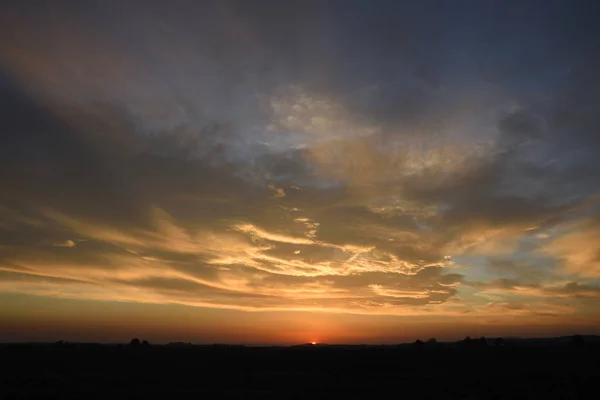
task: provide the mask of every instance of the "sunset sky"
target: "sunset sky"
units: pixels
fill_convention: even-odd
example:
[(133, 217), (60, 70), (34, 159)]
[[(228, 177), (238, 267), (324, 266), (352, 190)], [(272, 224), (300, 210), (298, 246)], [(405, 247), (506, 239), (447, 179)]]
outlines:
[(0, 8), (0, 224), (0, 341), (65, 340), (119, 342), (136, 336), (153, 342), (238, 343), (392, 343), (436, 336), (439, 340), (479, 336), (540, 336), (600, 333), (600, 29), (600, 1), (383, 1), (240, 1), (52, 1), (5, 1)]

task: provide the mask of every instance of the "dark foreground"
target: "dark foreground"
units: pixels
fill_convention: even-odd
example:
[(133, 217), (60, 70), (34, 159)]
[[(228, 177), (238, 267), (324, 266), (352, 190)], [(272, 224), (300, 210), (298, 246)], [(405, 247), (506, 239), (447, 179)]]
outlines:
[(92, 399), (151, 398), (353, 398), (442, 399), (600, 399), (600, 347), (596, 344), (530, 344), (490, 346), (438, 345), (412, 345), (401, 347), (364, 347), (304, 346), (288, 348), (253, 348), (218, 346), (120, 346), (71, 344), (35, 345), (0, 345), (0, 399), (36, 398)]

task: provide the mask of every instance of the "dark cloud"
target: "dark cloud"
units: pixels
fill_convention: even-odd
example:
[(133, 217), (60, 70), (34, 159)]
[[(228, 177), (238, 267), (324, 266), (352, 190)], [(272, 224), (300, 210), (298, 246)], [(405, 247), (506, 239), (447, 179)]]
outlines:
[(188, 295), (190, 300), (209, 300), (213, 297), (220, 297), (227, 302), (233, 299), (251, 299), (273, 297), (256, 294), (238, 292), (216, 288), (212, 286), (203, 284), (186, 279), (174, 278), (146, 278), (137, 280), (123, 281), (115, 281), (118, 283), (141, 288), (154, 290), (159, 293), (170, 294), (174, 293)]
[(577, 297), (600, 297), (600, 287), (596, 285), (590, 285), (582, 284), (575, 282), (570, 282), (561, 287), (556, 289), (548, 290), (552, 293), (566, 294), (567, 295)]
[[(136, 198), (127, 182), (126, 171), (121, 170), (87, 141), (65, 121), (56, 116), (28, 93), (13, 82), (9, 82), (7, 90), (3, 91), (2, 100), (5, 105), (1, 111), (4, 130), (2, 152), (1, 183), (3, 188), (5, 204), (28, 206), (67, 207), (76, 213), (86, 215), (103, 214), (115, 221), (135, 217), (137, 210)], [(93, 126), (97, 121), (91, 120), (89, 124)]]

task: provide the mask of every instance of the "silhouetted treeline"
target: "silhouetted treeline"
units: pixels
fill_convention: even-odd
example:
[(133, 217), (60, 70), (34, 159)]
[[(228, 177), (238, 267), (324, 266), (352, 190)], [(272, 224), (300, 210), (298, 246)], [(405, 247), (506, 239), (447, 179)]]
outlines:
[(468, 338), (454, 343), (443, 343), (432, 339), (396, 346), (352, 346), (304, 345), (288, 347), (249, 347), (218, 344), (198, 346), (187, 343), (175, 343), (168, 345), (153, 345), (138, 339), (124, 345), (107, 345), (61, 342), (50, 344), (20, 344), (0, 346), (0, 359), (5, 368), (0, 378), (0, 398), (79, 398), (83, 399), (167, 397), (172, 398), (255, 398), (356, 397), (365, 398), (397, 392), (399, 397), (439, 399), (483, 398), (488, 399), (550, 399), (593, 398), (585, 394), (597, 392), (596, 383), (600, 378), (600, 347), (598, 338), (576, 336), (556, 339), (504, 339)]

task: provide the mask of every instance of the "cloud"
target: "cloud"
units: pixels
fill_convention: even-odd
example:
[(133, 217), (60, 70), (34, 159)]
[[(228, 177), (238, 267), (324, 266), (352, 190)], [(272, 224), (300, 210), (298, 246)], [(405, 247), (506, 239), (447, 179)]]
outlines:
[(70, 240), (66, 240), (63, 242), (57, 242), (53, 243), (53, 246), (58, 247), (68, 247), (68, 248), (77, 246), (76, 245), (76, 243), (74, 241)]
[(549, 300), (560, 299), (575, 299), (596, 298), (600, 296), (600, 286), (592, 284), (588, 284), (571, 281), (569, 282), (545, 284), (524, 283), (510, 279), (500, 278), (485, 282), (465, 282), (466, 285), (477, 288), (482, 290), (477, 294), (487, 298), (508, 297), (515, 299), (518, 298), (529, 298), (533, 299), (540, 298), (545, 298)]
[(48, 276), (20, 272), (8, 271), (0, 269), (0, 282), (16, 284), (20, 282), (31, 283), (48, 283), (62, 285), (67, 284), (65, 285), (73, 284), (86, 283), (85, 281), (81, 281), (73, 279), (63, 278)]
[(600, 223), (595, 219), (588, 220), (578, 221), (565, 232), (549, 241), (538, 250), (542, 253), (554, 257), (560, 260), (563, 271), (568, 274), (584, 276), (585, 277), (600, 277), (600, 247), (597, 240), (600, 236)]
[[(247, 310), (302, 310), (414, 316), (568, 315), (579, 310), (580, 300), (595, 298), (600, 267), (597, 247), (598, 142), (593, 134), (598, 122), (596, 41), (571, 25), (575, 20), (592, 29), (594, 23), (571, 9), (544, 8), (544, 18), (524, 18), (538, 12), (524, 5), (512, 10), (500, 5), (478, 5), (456, 20), (447, 5), (432, 7), (389, 3), (376, 10), (338, 2), (319, 4), (266, 2), (252, 8), (242, 2), (206, 8), (199, 14), (194, 4), (136, 6), (136, 21), (125, 21), (135, 2), (114, 7), (46, 7), (43, 12), (26, 7), (17, 23), (2, 16), (13, 39), (0, 45), (6, 61), (0, 74), (2, 130), (8, 133), (0, 139), (0, 266), (5, 278), (0, 289), (74, 298), (113, 299)], [(168, 12), (176, 15), (177, 24), (169, 23)]]

